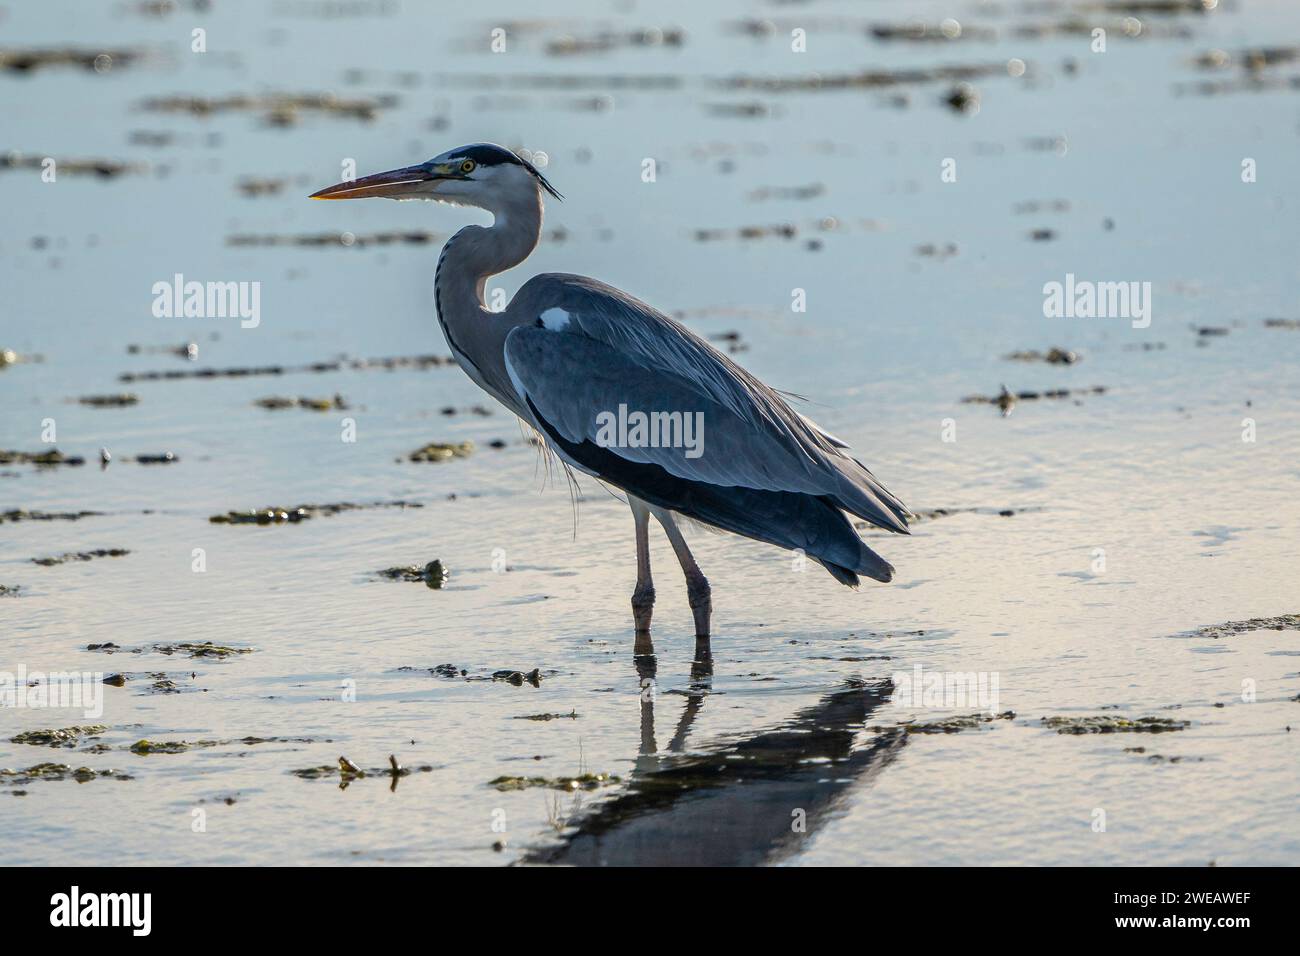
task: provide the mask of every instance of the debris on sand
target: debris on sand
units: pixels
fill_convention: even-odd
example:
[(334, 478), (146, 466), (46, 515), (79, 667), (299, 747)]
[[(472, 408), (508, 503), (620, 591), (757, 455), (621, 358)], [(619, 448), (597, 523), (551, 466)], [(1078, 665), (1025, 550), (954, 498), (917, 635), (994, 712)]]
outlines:
[(10, 742), (14, 743), (61, 748), (74, 748), (82, 737), (96, 737), (109, 729), (107, 725), (77, 725), (64, 728), (27, 731), (10, 738)]
[(220, 368), (176, 369), (120, 373), (118, 382), (157, 381), (259, 377), (292, 374), (321, 374), (339, 372), (348, 369), (362, 371), (371, 369), (392, 370), (399, 368), (409, 368), (420, 370), (437, 367), (449, 367), (456, 364), (455, 359), (448, 355), (417, 355), (367, 359), (351, 359), (344, 357), (340, 359), (308, 363), (294, 366), (276, 365)]
[(1000, 392), (996, 399), (996, 403), (1001, 411), (1003, 417), (1009, 416), (1015, 404), (1015, 399), (1003, 383)]
[(38, 355), (27, 355), (21, 354), (11, 349), (4, 348), (0, 350), (0, 370), (12, 365), (23, 363), (38, 363), (44, 360), (42, 356)]
[(1055, 212), (1062, 213), (1070, 211), (1071, 205), (1069, 199), (1057, 199), (1053, 200), (1027, 200), (1014, 203), (1012, 209), (1014, 214), (1025, 214), (1045, 212)]
[(403, 666), (398, 668), (399, 671), (411, 671), (423, 669), (429, 673), (438, 676), (446, 678), (455, 678), (468, 676), (468, 671), (460, 668), (453, 664), (442, 664), (432, 668), (417, 668), (409, 666)]
[[(101, 178), (110, 179), (124, 174), (149, 172), (149, 165), (144, 163), (131, 163), (105, 159), (62, 158), (57, 161), (57, 175), (95, 175)], [(20, 169), (43, 170), (48, 153), (26, 155), (16, 152), (0, 155), (0, 170), (9, 169)]]
[(1028, 401), (1044, 399), (1061, 399), (1092, 394), (1105, 394), (1109, 389), (1104, 386), (1097, 386), (1074, 389), (1052, 389), (1040, 391), (1027, 390), (1012, 392), (1003, 385), (1000, 393), (994, 396), (976, 395), (967, 396), (961, 399), (962, 403), (979, 403), (996, 405), (1001, 409), (1004, 417), (1009, 414), (1012, 408), (1020, 401)]
[[(848, 73), (828, 73), (776, 75), (735, 75), (719, 79), (715, 84), (721, 88), (736, 91), (742, 90), (772, 93), (821, 92), (864, 89), (874, 89), (942, 82), (952, 82), (969, 85), (968, 81), (983, 77), (1008, 76), (1007, 65), (1005, 60), (978, 64), (945, 65), (932, 68), (869, 69)], [(971, 90), (963, 93), (965, 98), (975, 91)], [(951, 99), (956, 88), (948, 94)]]
[(495, 671), (492, 675), (491, 680), (502, 680), (521, 687), (525, 681), (535, 687), (539, 687), (542, 677), (540, 669), (536, 668), (526, 673), (520, 671), (507, 669)]
[(1180, 731), (1190, 726), (1190, 721), (1172, 719), (1160, 717), (1143, 717), (1133, 720), (1113, 715), (1100, 715), (1096, 716), (1074, 717), (1055, 716), (1042, 718), (1042, 724), (1060, 734), (1080, 735), (1087, 734), (1128, 733), (1158, 733)]
[[(1182, 762), (1187, 759), (1182, 756), (1167, 756), (1153, 753), (1148, 755), (1145, 747), (1138, 746), (1124, 748), (1124, 753), (1131, 753), (1141, 755), (1146, 755), (1147, 762), (1155, 764), (1168, 762), (1174, 764)], [(1190, 758), (1189, 762), (1203, 762), (1203, 757)]]
[(22, 585), (0, 585), (0, 597), (17, 597), (22, 588)]
[(210, 368), (188, 369), (173, 369), (162, 371), (129, 372), (119, 374), (118, 381), (125, 383), (148, 381), (195, 379), (237, 378), (261, 376), (276, 376), (293, 373), (321, 373), (342, 371), (342, 366), (339, 361), (313, 363), (301, 366), (284, 366), (280, 365), (253, 367), (233, 367), (222, 369)]
[(106, 73), (116, 66), (126, 66), (144, 58), (145, 54), (138, 50), (115, 49), (81, 49), (70, 47), (56, 48), (0, 49), (0, 70), (24, 74), (51, 67), (72, 67), (101, 74)]
[(409, 767), (401, 765), (394, 755), (389, 754), (389, 766), (367, 769), (363, 769), (345, 756), (340, 756), (336, 764), (329, 764), (291, 770), (290, 773), (303, 779), (317, 779), (338, 776), (346, 783), (356, 779), (386, 777), (394, 779), (416, 773), (432, 772), (434, 767), (426, 764)]
[(368, 122), (374, 120), (381, 110), (397, 105), (397, 97), (390, 95), (346, 99), (330, 93), (306, 93), (302, 94), (272, 93), (264, 95), (237, 94), (213, 98), (179, 95), (145, 98), (139, 108), (149, 112), (189, 114), (199, 118), (205, 118), (219, 113), (232, 112), (258, 113), (267, 125), (284, 127), (296, 125), (304, 112)]
[(720, 228), (698, 228), (693, 233), (693, 238), (698, 242), (716, 241), (730, 239), (753, 240), (771, 237), (792, 240), (798, 236), (798, 227), (792, 223), (780, 223), (766, 226), (747, 226), (734, 229)]
[(270, 396), (255, 400), (253, 405), (270, 410), (276, 410), (292, 408), (299, 408), (316, 411), (347, 410), (349, 406), (340, 394), (336, 394), (331, 398), (312, 398), (308, 397)]
[(38, 779), (49, 780), (59, 780), (72, 779), (79, 783), (84, 783), (97, 778), (111, 777), (121, 781), (134, 779), (120, 770), (110, 769), (95, 770), (87, 767), (74, 768), (66, 764), (46, 762), (21, 770), (5, 768), (0, 770), (0, 776), (6, 783), (22, 785)]
[(140, 755), (163, 754), (173, 754), (186, 752), (192, 749), (217, 746), (219, 741), (208, 740), (192, 741), (179, 740), (171, 741), (152, 741), (148, 739), (140, 739), (128, 748), (130, 752)]
[(915, 255), (942, 260), (955, 256), (960, 252), (957, 243), (949, 242), (941, 244), (930, 242), (915, 246)]
[(236, 189), (246, 197), (251, 198), (277, 195), (283, 192), (289, 181), (285, 178), (266, 178), (245, 176), (236, 182)]
[[(193, 658), (221, 659), (254, 652), (252, 648), (245, 648), (217, 645), (210, 641), (204, 642), (189, 642), (154, 644), (147, 647), (126, 648), (110, 641), (108, 642), (87, 644), (84, 650), (108, 654), (121, 653), (141, 654), (147, 651), (169, 656), (184, 655)], [(168, 675), (150, 674), (150, 678), (164, 677)], [(122, 684), (126, 679), (125, 675), (114, 675), (122, 678)]]
[(289, 772), (294, 775), (304, 779), (315, 779), (332, 775), (339, 772), (338, 766), (326, 764), (312, 767), (290, 770)]
[(175, 644), (156, 644), (151, 647), (153, 651), (167, 655), (184, 654), (192, 658), (214, 658), (223, 659), (237, 655), (252, 653), (252, 648), (241, 648), (219, 645), (209, 641), (200, 643), (188, 642), (183, 642)]
[(345, 756), (341, 755), (338, 759), (338, 763), (340, 774), (344, 775), (365, 776), (365, 772), (358, 767)]
[(86, 517), (101, 516), (105, 513), (92, 511), (70, 512), (52, 512), (30, 511), (20, 509), (0, 512), (0, 524), (7, 522), (14, 523), (20, 521), (74, 521)]
[(133, 393), (82, 396), (78, 400), (80, 404), (92, 407), (100, 408), (133, 406), (139, 403), (139, 396)]
[(942, 102), (954, 112), (973, 115), (979, 112), (980, 106), (980, 94), (971, 84), (963, 82), (953, 86), (943, 98)]
[(901, 24), (893, 23), (876, 23), (871, 25), (867, 31), (870, 36), (879, 41), (894, 41), (946, 43), (957, 39), (992, 41), (997, 40), (997, 31), (991, 28), (962, 25), (954, 19), (948, 18), (937, 24), (918, 21)]
[(1048, 364), (1063, 365), (1073, 365), (1080, 361), (1082, 357), (1074, 351), (1057, 347), (1053, 347), (1045, 352), (1037, 350), (1022, 350), (1013, 352), (1003, 356), (1006, 360), (1030, 362), (1044, 362)]
[(630, 48), (657, 48), (668, 47), (679, 48), (685, 44), (685, 31), (679, 28), (645, 28), (621, 32), (604, 30), (586, 37), (563, 35), (547, 41), (544, 48), (549, 56), (571, 56), (584, 54), (605, 53)]
[(710, 334), (707, 339), (711, 342), (725, 343), (727, 350), (730, 354), (738, 354), (749, 350), (748, 344), (744, 343), (740, 332), (732, 330)]
[(521, 790), (539, 787), (564, 791), (595, 790), (601, 787), (619, 783), (622, 778), (608, 773), (587, 773), (574, 777), (561, 776), (550, 778), (543, 777), (501, 776), (489, 781), (488, 785), (504, 792)]
[(450, 575), (439, 559), (434, 559), (422, 567), (417, 565), (401, 567), (393, 567), (376, 572), (379, 576), (394, 580), (399, 580), (417, 583), (424, 583), (429, 589), (441, 589)]
[(568, 713), (545, 713), (516, 716), (512, 719), (520, 720), (539, 721), (548, 721), (558, 719), (578, 719), (579, 715), (574, 710)]
[[(299, 737), (283, 737), (273, 736), (267, 737), (247, 736), (234, 741), (228, 741), (224, 743), (238, 743), (248, 746), (252, 746), (269, 743), (315, 743), (319, 741), (315, 738)], [(330, 743), (333, 739), (326, 738), (323, 742)]]
[(407, 459), (412, 462), (438, 462), (467, 457), (473, 453), (475, 446), (471, 440), (458, 443), (430, 443), (410, 453)]
[[(151, 694), (174, 694), (193, 689), (192, 687), (184, 687), (171, 676), (164, 672), (157, 672), (144, 675), (150, 682), (144, 693)], [(184, 675), (174, 675), (182, 680), (186, 679)], [(122, 675), (125, 682), (125, 675)], [(191, 673), (190, 677), (195, 676)]]
[(807, 185), (760, 187), (751, 191), (747, 197), (750, 201), (783, 200), (805, 200), (820, 197), (826, 192), (826, 186), (818, 181)]
[(192, 361), (197, 360), (199, 353), (199, 345), (194, 342), (189, 342), (182, 345), (165, 345), (161, 346), (149, 345), (129, 344), (126, 349), (127, 353), (132, 355), (141, 354), (169, 354)]
[(1256, 630), (1300, 630), (1300, 614), (1288, 614), (1267, 618), (1257, 618), (1241, 621), (1232, 621), (1221, 624), (1203, 626), (1193, 633), (1193, 637), (1206, 637), (1216, 639), (1238, 635)]
[(391, 231), (368, 234), (360, 234), (345, 231), (305, 234), (232, 234), (226, 238), (226, 244), (235, 247), (256, 247), (287, 246), (320, 248), (335, 247), (367, 248), (373, 246), (406, 245), (431, 245), (441, 241), (444, 237), (437, 233), (422, 231)]
[(38, 558), (32, 558), (31, 562), (40, 566), (50, 567), (76, 561), (89, 561), (97, 558), (108, 557), (118, 557), (130, 554), (129, 550), (115, 548), (113, 549), (98, 549), (81, 552), (69, 552), (61, 555)]
[(83, 456), (64, 456), (57, 448), (42, 452), (26, 452), (0, 449), (0, 465), (17, 464), (30, 464), (40, 467), (71, 466), (80, 466), (86, 464)]
[(346, 502), (315, 505), (307, 504), (291, 508), (274, 507), (240, 512), (231, 511), (221, 515), (209, 516), (210, 523), (239, 525), (243, 524), (264, 525), (298, 523), (316, 516), (332, 516), (345, 512), (367, 509), (388, 508), (422, 508), (422, 503), (398, 500), (389, 502), (357, 503)]
[(390, 371), (400, 368), (412, 368), (419, 370), (435, 367), (446, 367), (456, 365), (454, 357), (447, 355), (425, 354), (427, 355), (401, 356), (366, 359), (351, 359), (348, 363), (349, 368), (356, 370), (378, 369)]
[[(958, 715), (926, 722), (903, 722), (898, 725), (906, 734), (948, 734), (977, 729), (996, 720), (1014, 720), (1016, 716), (1015, 712), (1010, 710), (995, 714), (978, 713), (963, 715)], [(876, 731), (894, 731), (895, 727), (872, 727)]]
[[(977, 514), (1004, 517), (1010, 517), (1023, 513), (1043, 510), (1039, 508), (1024, 508), (1020, 509), (1000, 508), (962, 507), (958, 508), (939, 508), (916, 511), (909, 511), (908, 520), (909, 525), (925, 521), (929, 521), (960, 514)], [(880, 529), (866, 521), (854, 521), (854, 527), (863, 530)]]

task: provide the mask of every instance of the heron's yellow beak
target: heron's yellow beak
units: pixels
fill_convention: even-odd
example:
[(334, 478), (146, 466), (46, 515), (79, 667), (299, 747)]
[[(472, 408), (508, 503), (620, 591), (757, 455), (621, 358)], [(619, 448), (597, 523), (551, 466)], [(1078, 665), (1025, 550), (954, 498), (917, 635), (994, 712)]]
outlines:
[(420, 185), (443, 177), (439, 172), (424, 165), (416, 165), (380, 173), (333, 185), (313, 193), (309, 198), (321, 200), (331, 200), (380, 197), (397, 198), (414, 194)]

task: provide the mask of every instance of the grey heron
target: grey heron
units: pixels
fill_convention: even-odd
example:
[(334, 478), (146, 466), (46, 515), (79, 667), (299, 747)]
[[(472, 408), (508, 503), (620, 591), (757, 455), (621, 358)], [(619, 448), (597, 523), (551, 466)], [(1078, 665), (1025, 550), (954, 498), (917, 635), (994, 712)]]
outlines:
[[(634, 516), (637, 579), (631, 602), (637, 636), (648, 638), (655, 593), (651, 577), (648, 530), (651, 515), (660, 523), (684, 572), (698, 640), (710, 635), (711, 591), (678, 526), (677, 516), (804, 554), (819, 562), (838, 582), (856, 588), (860, 574), (887, 583), (894, 568), (861, 540), (846, 512), (892, 532), (908, 533), (906, 507), (836, 438), (790, 407), (784, 397), (678, 322), (620, 290), (594, 279), (571, 274), (541, 274), (524, 283), (503, 312), (489, 311), (484, 300), (486, 279), (524, 262), (540, 241), (544, 194), (562, 198), (532, 162), (501, 146), (478, 143), (451, 150), (426, 162), (333, 185), (311, 195), (313, 199), (331, 200), (373, 197), (432, 200), (475, 207), (493, 214), (492, 226), (464, 226), (443, 246), (434, 280), (436, 314), (455, 359), (474, 382), (540, 434), (563, 463), (624, 491)], [(690, 423), (698, 424), (697, 442), (684, 441)]]

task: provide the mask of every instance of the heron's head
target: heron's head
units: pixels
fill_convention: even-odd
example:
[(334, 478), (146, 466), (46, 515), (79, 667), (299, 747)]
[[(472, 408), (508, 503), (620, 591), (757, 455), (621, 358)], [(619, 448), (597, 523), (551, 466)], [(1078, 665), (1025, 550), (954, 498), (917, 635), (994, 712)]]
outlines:
[(517, 201), (537, 197), (542, 190), (557, 198), (562, 198), (533, 164), (510, 150), (494, 144), (478, 143), (451, 150), (423, 163), (371, 175), (334, 185), (313, 193), (310, 198), (328, 200), (379, 197), (400, 200), (430, 200), (477, 207), (496, 212)]

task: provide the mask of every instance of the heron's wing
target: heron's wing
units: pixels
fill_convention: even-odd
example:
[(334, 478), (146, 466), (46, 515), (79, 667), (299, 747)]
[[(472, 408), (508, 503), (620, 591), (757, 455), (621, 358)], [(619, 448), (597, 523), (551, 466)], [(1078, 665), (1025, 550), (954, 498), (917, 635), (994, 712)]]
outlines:
[(569, 440), (598, 442), (602, 413), (617, 415), (620, 403), (630, 411), (699, 413), (703, 426), (703, 454), (688, 456), (685, 448), (619, 447), (608, 450), (630, 461), (657, 465), (679, 478), (724, 486), (815, 495), (882, 527), (906, 533), (907, 509), (863, 465), (839, 451), (844, 445), (789, 408), (781, 396), (679, 323), (612, 287), (585, 277), (552, 274), (535, 277), (520, 290), (510, 309), (537, 321), (516, 328), (507, 339), (506, 356), (517, 390)]

